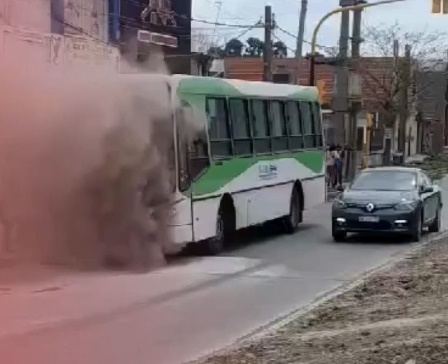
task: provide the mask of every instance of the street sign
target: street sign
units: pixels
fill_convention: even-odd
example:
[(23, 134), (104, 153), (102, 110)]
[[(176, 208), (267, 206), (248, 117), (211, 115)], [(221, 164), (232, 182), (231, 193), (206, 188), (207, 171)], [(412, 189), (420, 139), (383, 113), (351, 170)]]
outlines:
[(178, 40), (176, 37), (164, 34), (157, 33), (144, 30), (139, 30), (137, 34), (137, 40), (143, 43), (148, 43), (162, 46), (166, 46), (172, 48), (177, 48), (178, 46)]
[(385, 131), (385, 139), (393, 139), (393, 129), (391, 128), (386, 128)]

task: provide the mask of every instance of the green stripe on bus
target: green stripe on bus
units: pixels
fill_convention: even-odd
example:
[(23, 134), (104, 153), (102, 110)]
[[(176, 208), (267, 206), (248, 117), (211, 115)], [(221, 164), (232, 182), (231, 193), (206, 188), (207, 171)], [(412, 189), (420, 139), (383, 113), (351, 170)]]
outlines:
[(224, 160), (222, 165), (211, 165), (205, 174), (194, 183), (194, 195), (197, 196), (212, 193), (217, 191), (242, 174), (252, 166), (261, 161), (278, 160), (288, 158), (293, 158), (316, 174), (321, 174), (324, 164), (324, 153), (321, 151), (309, 151), (292, 154), (246, 158), (236, 158), (229, 160)]

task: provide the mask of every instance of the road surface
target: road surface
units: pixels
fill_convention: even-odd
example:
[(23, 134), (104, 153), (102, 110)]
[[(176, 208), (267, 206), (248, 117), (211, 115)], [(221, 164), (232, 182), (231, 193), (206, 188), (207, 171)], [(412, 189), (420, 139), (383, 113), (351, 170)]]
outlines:
[(362, 273), (386, 262), (395, 256), (405, 253), (414, 245), (398, 240), (389, 242), (357, 239), (344, 243), (334, 243), (330, 236), (330, 205), (324, 204), (306, 213), (305, 222), (297, 234), (290, 236), (250, 237), (251, 243), (241, 244), (219, 257), (183, 259), (162, 270), (148, 274), (120, 274), (102, 273), (64, 276), (40, 283), (0, 287), (0, 357), (7, 364), (165, 364), (185, 362), (220, 348), (287, 313), (312, 302), (319, 296), (352, 280)]

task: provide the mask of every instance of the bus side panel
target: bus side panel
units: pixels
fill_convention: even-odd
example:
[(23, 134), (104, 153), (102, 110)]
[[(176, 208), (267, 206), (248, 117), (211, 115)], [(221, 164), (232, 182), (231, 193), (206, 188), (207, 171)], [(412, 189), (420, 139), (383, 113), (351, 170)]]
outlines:
[(327, 196), (322, 192), (325, 191), (325, 176), (319, 176), (319, 177), (312, 179), (302, 181), (302, 185), (304, 196), (304, 208), (305, 210), (321, 204), (325, 202)]
[(234, 194), (232, 197), (234, 202), (235, 211), (236, 225), (235, 225), (237, 230), (244, 228), (248, 226), (249, 206), (252, 193), (251, 190), (247, 192)]
[(264, 188), (255, 190), (252, 190), (249, 202), (249, 225), (255, 225), (287, 215), (289, 211), (290, 200), (293, 184), (292, 182), (287, 184), (281, 184), (270, 187), (268, 186)]
[(191, 212), (191, 199), (185, 198), (180, 200), (173, 206), (171, 222), (170, 227), (172, 230), (172, 236), (174, 244), (185, 244), (193, 241), (193, 230)]
[(194, 235), (194, 241), (198, 242), (215, 236), (216, 232), (216, 228), (217, 216), (220, 203), (221, 199), (221, 196), (211, 198), (202, 200), (193, 201), (193, 213), (194, 219), (193, 223)]

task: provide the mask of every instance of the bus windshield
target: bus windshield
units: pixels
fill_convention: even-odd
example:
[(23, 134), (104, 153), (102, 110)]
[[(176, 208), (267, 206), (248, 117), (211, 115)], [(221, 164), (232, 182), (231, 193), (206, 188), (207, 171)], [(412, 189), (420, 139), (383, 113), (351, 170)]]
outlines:
[(199, 124), (196, 119), (194, 111), (191, 105), (183, 100), (176, 113), (177, 125), (178, 162), (179, 172), (179, 189), (182, 191), (188, 189), (190, 183), (196, 179), (210, 164), (206, 128), (205, 123)]

